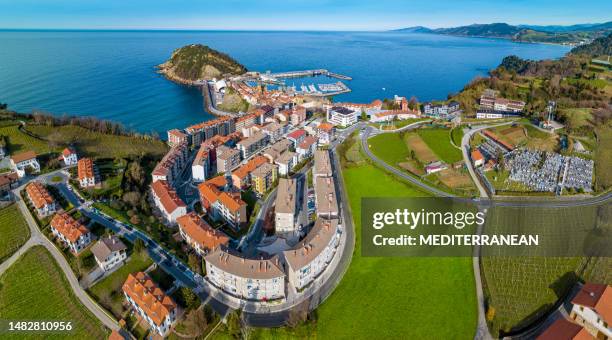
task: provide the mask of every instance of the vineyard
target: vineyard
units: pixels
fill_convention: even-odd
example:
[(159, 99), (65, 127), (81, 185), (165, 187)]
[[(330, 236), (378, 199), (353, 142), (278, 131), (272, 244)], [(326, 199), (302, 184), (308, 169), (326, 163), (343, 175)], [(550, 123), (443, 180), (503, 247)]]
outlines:
[(26, 223), (17, 207), (14, 204), (0, 210), (0, 262), (9, 257), (23, 245), (30, 238), (30, 232)]

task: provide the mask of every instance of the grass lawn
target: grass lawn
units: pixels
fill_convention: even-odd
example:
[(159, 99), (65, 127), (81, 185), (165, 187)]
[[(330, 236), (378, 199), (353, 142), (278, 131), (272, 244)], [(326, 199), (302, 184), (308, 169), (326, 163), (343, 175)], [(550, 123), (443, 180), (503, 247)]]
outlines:
[(9, 320), (53, 320), (72, 321), (74, 329), (71, 333), (49, 334), (20, 334), (16, 336), (10, 336), (3, 334), (3, 339), (62, 339), (68, 337), (78, 339), (105, 339), (108, 335), (104, 327), (79, 301), (70, 289), (69, 285), (60, 268), (45, 248), (37, 245), (29, 250), (0, 277), (0, 319)]
[(597, 145), (595, 155), (595, 168), (596, 190), (601, 191), (609, 189), (612, 185), (612, 167), (609, 165), (612, 164), (612, 123), (608, 123), (608, 126), (601, 126), (596, 129), (597, 139)]
[[(120, 157), (124, 158), (146, 154), (161, 156), (166, 153), (167, 147), (163, 142), (159, 141), (148, 140), (143, 138), (103, 134), (91, 131), (82, 127), (66, 125), (66, 126), (53, 127), (40, 125), (27, 125), (27, 130), (44, 139), (48, 138), (53, 134), (53, 139), (65, 141), (72, 141), (80, 153), (85, 156), (97, 158), (115, 158)], [(46, 142), (42, 142), (46, 146)]]
[(462, 126), (457, 126), (451, 130), (451, 138), (456, 147), (461, 147), (461, 144), (464, 133), (464, 127)]
[(340, 284), (333, 293), (318, 309), (317, 336), (324, 339), (337, 338), (415, 338), (420, 339), (473, 338), (477, 320), (477, 310), (471, 258), (366, 258), (361, 256), (360, 242), (361, 228), (361, 197), (406, 197), (427, 195), (402, 182), (371, 165), (367, 164), (342, 170), (350, 199), (350, 204), (355, 224), (356, 244), (351, 264)]
[(30, 238), (30, 231), (19, 209), (14, 204), (0, 210), (0, 262), (9, 257), (25, 243)]
[(403, 139), (401, 134), (397, 133), (387, 133), (385, 134), (380, 134), (369, 139), (368, 142), (370, 148), (375, 155), (390, 165), (396, 166), (400, 163), (406, 161), (409, 151), (405, 141)]
[(389, 122), (371, 123), (369, 123), (369, 125), (380, 129), (387, 130), (393, 130), (398, 129), (417, 122), (422, 121), (429, 120), (429, 118), (409, 118), (409, 119), (393, 121)]
[(24, 133), (19, 130), (19, 126), (17, 122), (15, 122), (15, 125), (0, 127), (0, 135), (8, 136), (8, 149), (11, 154), (23, 152), (31, 150), (38, 154), (42, 154), (54, 151), (49, 146), (47, 142), (33, 137), (28, 135)]
[(434, 128), (422, 129), (417, 130), (419, 135), (436, 155), (443, 161), (450, 164), (462, 160), (462, 155), (461, 151), (453, 146), (450, 141), (450, 133), (448, 129)]
[(120, 318), (123, 311), (121, 305), (123, 301), (123, 296), (121, 292), (121, 287), (129, 274), (134, 272), (143, 271), (153, 263), (145, 251), (141, 253), (133, 253), (125, 264), (120, 268), (107, 277), (97, 283), (89, 289), (90, 294), (105, 308), (113, 313), (116, 317)]

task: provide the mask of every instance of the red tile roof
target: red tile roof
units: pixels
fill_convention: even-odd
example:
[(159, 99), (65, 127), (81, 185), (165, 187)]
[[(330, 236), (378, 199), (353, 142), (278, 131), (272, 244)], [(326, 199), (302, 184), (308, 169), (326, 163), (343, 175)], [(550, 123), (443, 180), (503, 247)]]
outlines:
[(258, 167), (262, 165), (263, 164), (268, 162), (268, 158), (259, 155), (254, 157), (245, 164), (240, 167), (233, 172), (232, 175), (237, 177), (241, 179), (245, 178)]
[(477, 149), (476, 149), (471, 152), (471, 157), (473, 161), (483, 160), (484, 158), (481, 152)]
[(326, 122), (322, 122), (318, 127), (318, 129), (328, 132), (332, 131), (334, 129), (334, 125), (331, 125), (333, 124)]
[(70, 156), (71, 155), (76, 153), (73, 149), (69, 148), (66, 148), (62, 151), (62, 155), (66, 157)]
[(171, 213), (180, 207), (186, 207), (185, 203), (182, 200), (166, 181), (162, 180), (158, 180), (152, 184), (152, 189), (154, 193), (159, 199), (163, 207), (166, 212)]
[(157, 326), (161, 326), (168, 315), (177, 307), (176, 303), (159, 288), (151, 279), (148, 275), (142, 272), (138, 272), (134, 274), (129, 274), (127, 279), (123, 285), (122, 289), (144, 312)]
[(296, 130), (287, 135), (288, 138), (298, 139), (306, 134), (306, 131), (303, 129), (298, 129), (300, 130)]
[(612, 321), (612, 286), (603, 284), (585, 283), (581, 290), (572, 301), (572, 303), (590, 308), (596, 311), (606, 322), (611, 323)]
[(72, 243), (75, 243), (80, 237), (89, 233), (89, 230), (83, 225), (68, 214), (64, 212), (60, 212), (55, 214), (51, 221), (50, 225)]
[(33, 151), (28, 151), (21, 153), (11, 156), (11, 158), (15, 164), (28, 160), (35, 158), (36, 158), (36, 153)]
[(213, 250), (222, 245), (227, 245), (230, 239), (222, 232), (214, 229), (198, 216), (195, 213), (191, 212), (176, 219), (179, 226), (183, 231), (186, 234), (203, 249)]
[(93, 178), (94, 176), (94, 170), (93, 161), (89, 158), (83, 158), (79, 160), (77, 164), (78, 168), (78, 180), (82, 180), (86, 178)]
[(45, 205), (53, 203), (54, 201), (53, 197), (49, 193), (43, 184), (39, 182), (32, 182), (26, 186), (26, 192), (28, 196), (32, 202), (35, 208), (39, 209), (45, 206)]
[(577, 339), (576, 336), (581, 332), (582, 328), (581, 326), (573, 323), (563, 318), (557, 320), (550, 326), (539, 336), (538, 335), (537, 340), (564, 340)]

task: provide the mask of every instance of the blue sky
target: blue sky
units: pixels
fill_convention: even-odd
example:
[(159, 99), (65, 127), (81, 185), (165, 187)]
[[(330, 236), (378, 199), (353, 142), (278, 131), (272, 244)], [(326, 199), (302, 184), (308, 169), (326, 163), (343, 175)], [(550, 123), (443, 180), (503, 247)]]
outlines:
[(604, 22), (612, 20), (612, 0), (593, 0), (589, 1), (571, 0), (434, 0), (423, 1), (405, 0), (360, 0), (342, 1), (320, 0), (212, 0), (0, 0), (0, 28), (76, 28), (99, 29), (225, 29), (308, 30), (384, 30), (419, 25), (431, 27), (448, 27), (476, 23), (507, 22), (513, 24), (566, 24)]

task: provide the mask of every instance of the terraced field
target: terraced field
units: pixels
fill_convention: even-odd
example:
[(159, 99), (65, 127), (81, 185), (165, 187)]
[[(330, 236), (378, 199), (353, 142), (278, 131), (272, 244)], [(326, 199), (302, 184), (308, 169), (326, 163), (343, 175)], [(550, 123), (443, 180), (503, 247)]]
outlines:
[(38, 154), (42, 154), (50, 152), (55, 150), (50, 148), (47, 142), (33, 137), (24, 133), (20, 131), (19, 126), (15, 122), (15, 125), (0, 127), (0, 135), (8, 137), (8, 149), (11, 154), (18, 153), (30, 150), (34, 151)]
[(24, 219), (16, 205), (13, 204), (0, 210), (0, 262), (9, 257), (25, 243), (30, 238), (30, 231)]

